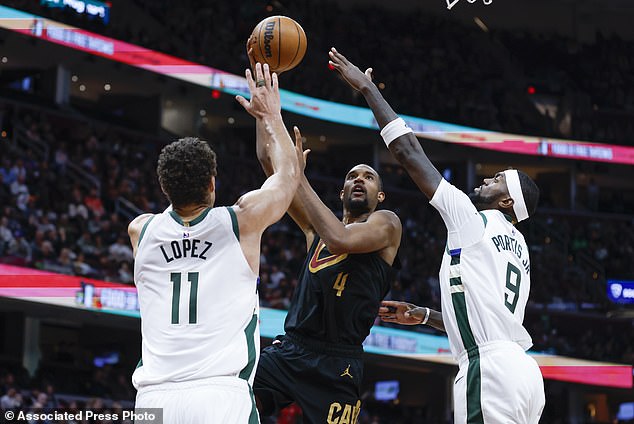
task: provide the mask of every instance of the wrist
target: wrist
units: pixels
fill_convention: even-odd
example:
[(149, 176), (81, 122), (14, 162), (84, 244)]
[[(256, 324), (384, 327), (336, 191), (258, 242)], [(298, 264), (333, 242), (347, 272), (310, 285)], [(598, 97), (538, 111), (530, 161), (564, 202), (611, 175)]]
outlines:
[(361, 86), (359, 90), (363, 96), (367, 96), (373, 94), (373, 92), (377, 92), (378, 90), (377, 86), (373, 83), (369, 82)]

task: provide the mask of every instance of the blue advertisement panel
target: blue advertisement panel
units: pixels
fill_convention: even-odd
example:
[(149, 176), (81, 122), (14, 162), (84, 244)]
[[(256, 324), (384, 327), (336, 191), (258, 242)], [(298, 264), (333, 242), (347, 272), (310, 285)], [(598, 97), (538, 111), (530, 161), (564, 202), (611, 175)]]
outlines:
[(622, 280), (608, 280), (607, 285), (607, 291), (608, 297), (612, 302), (622, 304), (634, 304), (634, 281)]

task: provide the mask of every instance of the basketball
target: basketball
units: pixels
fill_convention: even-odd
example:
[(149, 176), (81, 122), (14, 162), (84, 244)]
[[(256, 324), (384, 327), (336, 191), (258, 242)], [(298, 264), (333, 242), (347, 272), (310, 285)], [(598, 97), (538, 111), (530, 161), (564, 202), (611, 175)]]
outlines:
[(290, 18), (283, 16), (272, 16), (261, 21), (254, 29), (251, 35), (249, 47), (253, 49), (253, 57), (256, 62), (265, 63), (269, 65), (271, 71), (279, 73), (293, 69), (301, 62), (305, 54), (307, 47), (307, 39), (304, 30), (297, 22)]

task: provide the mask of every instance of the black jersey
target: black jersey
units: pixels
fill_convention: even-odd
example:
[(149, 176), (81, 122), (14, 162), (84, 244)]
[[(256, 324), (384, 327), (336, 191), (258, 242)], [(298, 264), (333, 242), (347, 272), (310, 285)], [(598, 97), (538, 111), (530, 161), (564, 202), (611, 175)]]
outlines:
[(346, 254), (334, 255), (329, 252), (321, 239), (317, 235), (310, 248), (299, 277), (299, 282), (294, 292), (290, 308), (285, 323), (285, 331), (327, 343), (360, 346), (368, 335), (377, 315), (380, 303), (388, 292), (395, 275), (393, 268), (384, 261), (377, 252), (362, 254)]

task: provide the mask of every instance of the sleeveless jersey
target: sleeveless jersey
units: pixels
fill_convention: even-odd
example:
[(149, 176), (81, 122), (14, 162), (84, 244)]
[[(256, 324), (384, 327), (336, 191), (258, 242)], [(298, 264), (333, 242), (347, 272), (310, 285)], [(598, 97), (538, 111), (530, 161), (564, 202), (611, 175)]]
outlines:
[(360, 346), (368, 335), (376, 317), (380, 303), (389, 290), (394, 276), (393, 268), (384, 261), (377, 252), (362, 254), (346, 254), (334, 255), (330, 253), (322, 240), (316, 235), (300, 274), (285, 324), (285, 331), (307, 337), (311, 339), (327, 343)]
[(463, 352), (492, 341), (512, 341), (518, 343), (525, 351), (532, 346), (532, 339), (522, 324), (530, 290), (530, 267), (529, 252), (523, 236), (501, 211), (495, 209), (478, 212), (466, 194), (443, 180), (430, 202), (441, 214), (448, 228), (448, 244), (441, 264), (440, 277), (443, 321), (454, 357), (459, 358)]
[(250, 268), (240, 246), (237, 220), (232, 208), (210, 208), (186, 225), (175, 212), (168, 210), (149, 219), (141, 231), (134, 267), (134, 277), (140, 305), (142, 338), (142, 360), (132, 376), (136, 388), (153, 384), (187, 381), (219, 376), (233, 376), (245, 379), (251, 383), (259, 354), (259, 343), (257, 277)]

